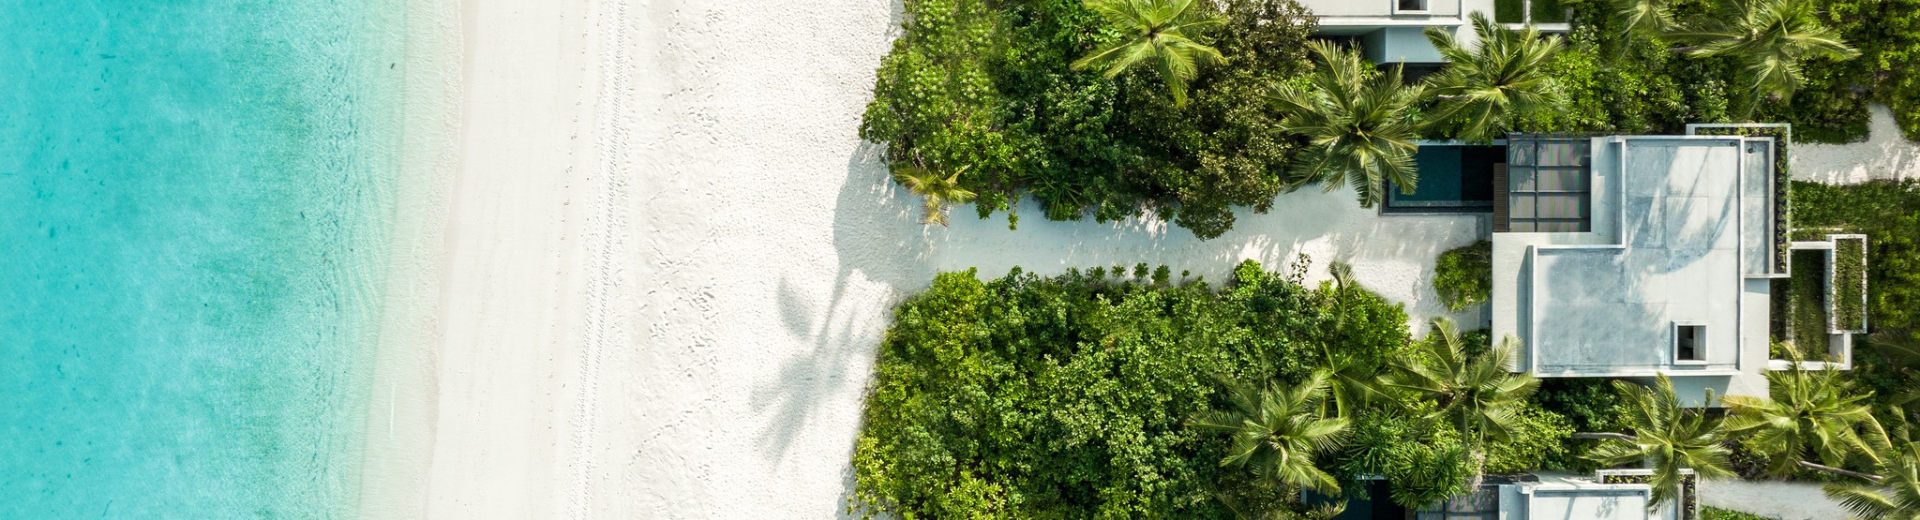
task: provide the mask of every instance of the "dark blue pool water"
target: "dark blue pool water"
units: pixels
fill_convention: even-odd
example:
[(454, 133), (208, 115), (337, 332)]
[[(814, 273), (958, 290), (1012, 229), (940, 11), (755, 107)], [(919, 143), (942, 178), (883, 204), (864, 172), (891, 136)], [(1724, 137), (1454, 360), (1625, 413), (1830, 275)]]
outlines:
[(1506, 161), (1506, 147), (1501, 145), (1454, 145), (1448, 144), (1426, 145), (1422, 144), (1415, 155), (1418, 178), (1415, 191), (1410, 194), (1401, 194), (1399, 187), (1390, 185), (1384, 212), (1473, 212), (1492, 211), (1494, 190), (1493, 182), (1495, 166)]

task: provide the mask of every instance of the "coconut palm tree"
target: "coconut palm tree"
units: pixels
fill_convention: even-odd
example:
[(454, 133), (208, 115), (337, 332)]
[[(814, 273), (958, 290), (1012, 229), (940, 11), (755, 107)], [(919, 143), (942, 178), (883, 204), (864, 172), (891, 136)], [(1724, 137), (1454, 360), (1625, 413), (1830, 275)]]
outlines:
[(1877, 474), (1865, 476), (1872, 484), (1835, 484), (1824, 486), (1827, 496), (1838, 501), (1859, 520), (1920, 520), (1920, 443), (1906, 442), (1893, 449), (1876, 467)]
[(1539, 381), (1530, 374), (1510, 372), (1508, 366), (1518, 354), (1519, 342), (1510, 336), (1504, 339), (1489, 352), (1472, 356), (1460, 338), (1456, 324), (1445, 316), (1432, 320), (1435, 335), (1411, 361), (1402, 365), (1388, 385), (1411, 391), (1438, 405), (1432, 416), (1453, 421), (1464, 435), (1474, 441), (1475, 449), (1488, 438), (1498, 441), (1511, 440), (1517, 408), (1537, 389)]
[(1318, 371), (1327, 376), (1327, 386), (1334, 414), (1339, 417), (1351, 418), (1380, 395), (1378, 380), (1378, 367), (1348, 350), (1334, 347), (1345, 338), (1349, 291), (1353, 285), (1350, 265), (1343, 262), (1333, 261), (1328, 268), (1335, 286), (1327, 301), (1335, 309), (1336, 315), (1329, 337), (1319, 342), (1320, 352)]
[(1670, 7), (1670, 0), (1616, 0), (1614, 8), (1622, 26), (1622, 32), (1624, 36), (1644, 35), (1657, 37), (1675, 28), (1676, 22)]
[(1231, 409), (1202, 412), (1191, 423), (1196, 427), (1230, 433), (1233, 443), (1229, 455), (1221, 461), (1222, 466), (1250, 467), (1258, 477), (1278, 484), (1313, 490), (1328, 494), (1337, 493), (1339, 488), (1334, 478), (1315, 466), (1315, 456), (1339, 447), (1349, 422), (1346, 418), (1323, 418), (1317, 412), (1324, 397), (1325, 375), (1315, 374), (1299, 385), (1259, 390), (1231, 382), (1227, 384)]
[(1802, 459), (1811, 459), (1828, 466), (1841, 466), (1849, 456), (1874, 452), (1860, 431), (1876, 427), (1868, 400), (1872, 392), (1856, 392), (1848, 381), (1833, 369), (1810, 371), (1796, 368), (1788, 371), (1771, 371), (1767, 375), (1771, 388), (1770, 397), (1729, 396), (1723, 399), (1732, 413), (1726, 424), (1727, 430), (1755, 451), (1770, 456), (1769, 472), (1782, 475), (1791, 473)]
[(960, 186), (958, 176), (968, 170), (970, 166), (963, 167), (948, 175), (942, 176), (934, 170), (916, 165), (897, 165), (894, 169), (894, 179), (911, 192), (924, 198), (925, 202), (923, 224), (939, 224), (945, 227), (948, 222), (946, 211), (952, 204), (969, 202), (975, 197), (974, 193)]
[(1530, 25), (1520, 32), (1496, 25), (1483, 11), (1472, 13), (1472, 22), (1479, 41), (1475, 49), (1463, 48), (1449, 30), (1430, 26), (1424, 33), (1448, 63), (1444, 70), (1428, 78), (1429, 92), (1438, 98), (1439, 110), (1428, 117), (1439, 124), (1459, 125), (1459, 139), (1475, 142), (1489, 142), (1504, 135), (1516, 119), (1557, 108), (1562, 99), (1545, 67), (1563, 44), (1559, 36), (1543, 36)]
[(1891, 404), (1910, 409), (1920, 401), (1920, 342), (1911, 330), (1889, 328), (1876, 331), (1868, 337), (1869, 344), (1888, 359), (1887, 368), (1894, 374), (1898, 375), (1904, 384), (1904, 390), (1891, 396)]
[(1827, 496), (1837, 501), (1861, 520), (1920, 520), (1920, 444), (1913, 441), (1905, 412), (1896, 405), (1889, 410), (1888, 420), (1892, 428), (1884, 428), (1877, 422), (1867, 423), (1867, 440), (1872, 449), (1862, 454), (1872, 460), (1875, 473), (1858, 472), (1800, 460), (1799, 466), (1867, 481), (1869, 484), (1847, 483), (1826, 485), (1824, 489)]
[(1417, 130), (1409, 120), (1412, 105), (1421, 97), (1423, 88), (1403, 86), (1399, 68), (1384, 74), (1375, 72), (1354, 50), (1342, 50), (1325, 41), (1312, 41), (1308, 47), (1321, 63), (1307, 78), (1310, 88), (1277, 85), (1268, 99), (1285, 117), (1280, 125), (1284, 131), (1305, 137), (1309, 145), (1297, 154), (1292, 167), (1294, 189), (1307, 183), (1323, 183), (1327, 192), (1352, 184), (1363, 207), (1371, 207), (1382, 200), (1389, 180), (1405, 193), (1412, 193), (1418, 179), (1413, 160)]
[(1144, 63), (1150, 65), (1166, 83), (1177, 105), (1186, 105), (1186, 84), (1195, 77), (1200, 65), (1222, 61), (1223, 57), (1216, 49), (1197, 40), (1199, 30), (1225, 22), (1221, 17), (1194, 8), (1197, 0), (1086, 0), (1085, 6), (1102, 15), (1114, 30), (1124, 34), (1123, 39), (1077, 60), (1070, 65), (1074, 71), (1098, 67), (1109, 80), (1131, 68)]
[(1811, 0), (1716, 0), (1707, 13), (1694, 18), (1684, 27), (1667, 33), (1667, 39), (1687, 46), (1674, 50), (1698, 57), (1728, 57), (1740, 64), (1747, 76), (1748, 88), (1754, 100), (1769, 96), (1780, 98), (1790, 97), (1805, 81), (1801, 63), (1813, 58), (1849, 59), (1860, 53), (1843, 41), (1837, 32), (1822, 23)]
[[(1648, 464), (1652, 470), (1653, 504), (1673, 500), (1683, 478), (1683, 469), (1690, 469), (1700, 478), (1725, 478), (1733, 475), (1728, 462), (1730, 451), (1722, 442), (1723, 434), (1720, 423), (1708, 419), (1703, 410), (1682, 408), (1669, 379), (1661, 374), (1652, 387), (1621, 381), (1614, 381), (1617, 390), (1626, 397), (1629, 408), (1627, 423), (1634, 433), (1575, 433), (1573, 438), (1604, 439), (1586, 458), (1604, 465), (1616, 466)], [(1708, 404), (1714, 401), (1710, 389), (1705, 397)]]

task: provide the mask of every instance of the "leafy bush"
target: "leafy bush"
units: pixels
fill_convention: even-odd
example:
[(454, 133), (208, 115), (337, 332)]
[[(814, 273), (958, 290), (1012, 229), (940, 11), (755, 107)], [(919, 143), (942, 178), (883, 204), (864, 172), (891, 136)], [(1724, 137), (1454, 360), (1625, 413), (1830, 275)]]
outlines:
[[(1229, 518), (1215, 492), (1249, 500), (1272, 495), (1249, 480), (1246, 470), (1219, 466), (1229, 440), (1187, 426), (1194, 412), (1224, 405), (1215, 376), (1245, 381), (1300, 382), (1316, 363), (1322, 342), (1342, 342), (1380, 363), (1401, 356), (1407, 343), (1403, 310), (1355, 287), (1309, 289), (1298, 284), (1300, 273), (1276, 274), (1248, 261), (1237, 269), (1232, 284), (1215, 290), (1204, 283), (1169, 285), (1077, 273), (1045, 279), (1017, 271), (991, 282), (979, 282), (972, 272), (940, 274), (929, 289), (903, 302), (880, 348), (863, 428), (855, 446), (856, 490), (853, 505), (906, 518)], [(1354, 331), (1378, 326), (1389, 330), (1361, 335)], [(1346, 299), (1328, 291), (1352, 291)]]
[(1824, 360), (1828, 354), (1829, 340), (1829, 322), (1825, 302), (1827, 295), (1825, 277), (1827, 264), (1825, 255), (1822, 251), (1802, 250), (1792, 252), (1790, 291), (1789, 296), (1791, 318), (1789, 323), (1791, 340), (1803, 359)]
[(1698, 511), (1700, 520), (1778, 520), (1772, 517), (1768, 517), (1737, 511), (1716, 508), (1708, 506), (1701, 506)]
[(861, 138), (886, 144), (896, 167), (915, 165), (951, 172), (968, 165), (960, 185), (980, 195), (975, 204), (981, 217), (1010, 208), (1023, 193), (1036, 197), (1048, 219), (1073, 220), (1088, 214), (1101, 221), (1135, 216), (1145, 207), (1204, 238), (1216, 237), (1233, 226), (1232, 205), (1267, 211), (1285, 183), (1280, 174), (1294, 145), (1277, 130), (1279, 118), (1261, 98), (1269, 85), (1294, 77), (1305, 63), (1302, 51), (1315, 19), (1293, 1), (1221, 0), (1194, 8), (1224, 12), (1226, 24), (1208, 33), (1227, 62), (1204, 68), (1191, 85), (1192, 103), (1176, 107), (1153, 71), (1134, 71), (1108, 81), (1095, 72), (1070, 71), (1069, 63), (1118, 36), (1078, 0), (1037, 0), (1005, 3), (982, 0), (909, 0), (903, 35), (883, 61), (861, 129)]
[(1868, 304), (1866, 310), (1869, 324), (1875, 329), (1902, 331), (1920, 330), (1920, 245), (1915, 242), (1920, 236), (1920, 181), (1901, 181), (1839, 186), (1802, 182), (1793, 182), (1792, 209), (1795, 227), (1819, 235), (1831, 233), (1859, 233), (1867, 235)]
[[(1625, 418), (1628, 412), (1627, 403), (1606, 378), (1544, 378), (1533, 399), (1542, 411), (1561, 416), (1570, 432), (1622, 432), (1629, 427)], [(1563, 434), (1561, 450), (1547, 452), (1540, 466), (1549, 469), (1583, 472), (1590, 472), (1599, 468), (1598, 464), (1580, 457), (1598, 445), (1598, 441), (1566, 438)]]
[(1445, 252), (1438, 257), (1432, 286), (1450, 311), (1458, 312), (1488, 302), (1490, 298), (1492, 269), (1491, 262), (1491, 242), (1482, 240), (1473, 244)]
[(1862, 239), (1837, 239), (1834, 259), (1833, 278), (1834, 318), (1840, 329), (1847, 330), (1859, 330), (1864, 319), (1865, 284), (1865, 251), (1866, 245)]
[(1536, 402), (1518, 410), (1516, 414), (1516, 430), (1511, 441), (1488, 443), (1486, 472), (1493, 474), (1507, 474), (1531, 471), (1544, 467), (1548, 460), (1563, 460), (1570, 455), (1579, 455), (1568, 451), (1567, 443), (1573, 431), (1570, 421), (1560, 414), (1546, 409)]

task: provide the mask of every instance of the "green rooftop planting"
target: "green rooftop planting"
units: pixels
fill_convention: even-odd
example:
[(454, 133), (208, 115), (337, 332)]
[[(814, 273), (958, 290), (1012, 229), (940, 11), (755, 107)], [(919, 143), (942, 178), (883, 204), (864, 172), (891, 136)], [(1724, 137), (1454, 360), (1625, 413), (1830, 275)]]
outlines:
[(1829, 340), (1828, 329), (1829, 321), (1825, 303), (1826, 252), (1819, 250), (1794, 250), (1792, 254), (1788, 300), (1791, 314), (1789, 325), (1793, 344), (1803, 358), (1809, 360), (1824, 360), (1828, 354)]
[(1834, 300), (1834, 317), (1836, 329), (1865, 332), (1866, 264), (1866, 244), (1863, 238), (1843, 238), (1835, 240), (1834, 261), (1832, 268), (1832, 296)]

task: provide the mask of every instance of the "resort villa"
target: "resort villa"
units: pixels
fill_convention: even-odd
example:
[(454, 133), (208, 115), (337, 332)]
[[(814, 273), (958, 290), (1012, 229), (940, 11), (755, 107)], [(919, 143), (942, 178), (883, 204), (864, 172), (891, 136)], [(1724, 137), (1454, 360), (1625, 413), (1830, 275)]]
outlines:
[[(1835, 269), (1835, 250), (1865, 251), (1862, 235), (1796, 236), (1786, 213), (1790, 178), (1783, 169), (1792, 135), (1786, 125), (1691, 125), (1685, 135), (1510, 135), (1493, 143), (1421, 142), (1416, 157), (1421, 182), (1411, 195), (1389, 189), (1382, 214), (1471, 213), (1485, 215), (1485, 231), (1491, 235), (1492, 293), (1483, 323), (1497, 337), (1515, 336), (1524, 346), (1512, 369), (1545, 378), (1605, 377), (1651, 383), (1659, 374), (1670, 378), (1684, 405), (1709, 406), (1707, 395), (1768, 396), (1767, 371), (1791, 367), (1851, 369), (1852, 332), (1865, 332), (1864, 317), (1835, 310), (1836, 301), (1865, 301), (1863, 270)], [(1422, 32), (1440, 26), (1466, 37), (1467, 12), (1490, 11), (1503, 23), (1533, 22), (1545, 31), (1565, 31), (1565, 12), (1557, 2), (1470, 0), (1305, 0), (1320, 17), (1319, 33), (1355, 44), (1375, 64), (1404, 66), (1416, 75), (1444, 61)], [(1587, 475), (1528, 475), (1486, 484), (1476, 492), (1423, 511), (1374, 511), (1375, 504), (1360, 505), (1341, 518), (1672, 519), (1687, 517), (1671, 503), (1649, 510), (1650, 489), (1629, 470)], [(1691, 481), (1680, 492), (1692, 503)]]

